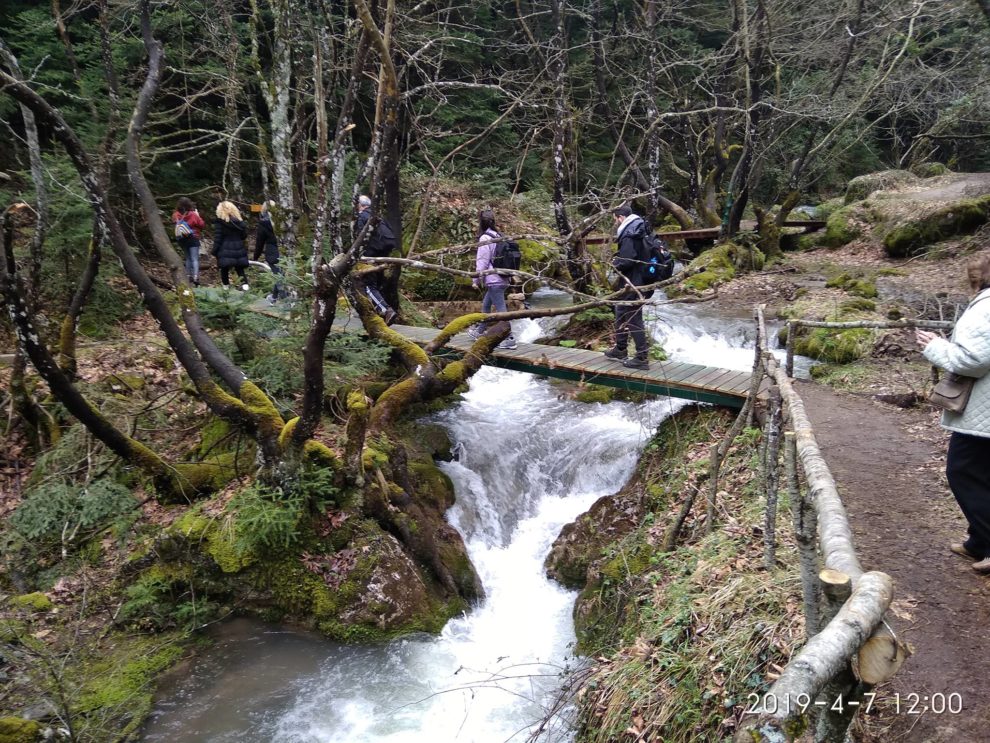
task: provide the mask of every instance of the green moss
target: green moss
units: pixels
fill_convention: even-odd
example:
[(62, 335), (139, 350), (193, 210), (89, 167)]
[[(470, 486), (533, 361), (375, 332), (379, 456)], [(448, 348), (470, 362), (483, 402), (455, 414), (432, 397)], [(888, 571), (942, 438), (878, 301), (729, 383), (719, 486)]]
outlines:
[(990, 194), (974, 199), (969, 199), (957, 202), (922, 217), (899, 224), (889, 231), (884, 238), (884, 245), (887, 255), (894, 258), (902, 258), (922, 254), (926, 247), (937, 242), (957, 235), (968, 234), (990, 220)]
[(123, 373), (113, 373), (103, 379), (102, 384), (109, 391), (126, 394), (140, 391), (146, 386), (146, 382), (144, 378), (138, 375)]
[(864, 356), (872, 348), (873, 338), (873, 331), (865, 328), (852, 328), (839, 331), (828, 328), (814, 328), (807, 336), (795, 339), (794, 347), (795, 353), (822, 361), (841, 364), (848, 363)]
[(844, 207), (834, 212), (827, 218), (825, 232), (820, 241), (824, 246), (835, 248), (843, 246), (860, 236), (861, 230), (857, 224), (852, 221), (855, 211), (855, 207)]
[(203, 461), (195, 463), (180, 463), (173, 466), (175, 472), (181, 480), (184, 489), (177, 495), (187, 498), (194, 494), (212, 493), (221, 490), (236, 477), (251, 471), (254, 458), (255, 445), (253, 443), (241, 447), (240, 451), (225, 451), (213, 454)]
[(114, 642), (111, 658), (102, 655), (81, 667), (82, 685), (78, 699), (74, 705), (74, 711), (89, 716), (113, 716), (121, 723), (120, 738), (126, 738), (137, 730), (151, 709), (154, 683), (158, 676), (184, 656), (184, 649), (175, 641), (177, 637), (157, 636), (153, 638), (143, 637), (121, 637)]
[(765, 262), (765, 257), (762, 251), (754, 246), (744, 245), (737, 242), (726, 242), (702, 253), (689, 264), (688, 271), (702, 270), (701, 272), (684, 281), (681, 285), (685, 290), (700, 293), (731, 280), (738, 271), (761, 270)]
[(216, 565), (225, 573), (238, 573), (257, 561), (257, 556), (245, 550), (236, 542), (233, 528), (228, 521), (225, 529), (219, 519), (203, 516), (201, 507), (196, 507), (191, 509), (173, 524), (171, 531), (199, 544), (203, 553), (211, 558)]
[(257, 421), (259, 428), (263, 434), (273, 436), (278, 434), (285, 425), (284, 421), (270, 398), (258, 387), (252, 382), (247, 380), (242, 383), (238, 393), (246, 408)]
[(45, 612), (50, 611), (53, 607), (51, 600), (43, 593), (39, 592), (35, 592), (11, 597), (8, 604), (13, 608), (29, 610), (35, 612)]
[(453, 485), (449, 477), (432, 462), (422, 461), (409, 462), (409, 469), (417, 495), (432, 503), (441, 513), (453, 505), (455, 498)]
[(521, 269), (524, 271), (536, 272), (533, 270), (537, 270), (547, 267), (555, 259), (555, 252), (551, 247), (533, 240), (525, 239), (520, 239), (518, 242), (522, 256), (521, 259)]
[(841, 302), (839, 306), (839, 311), (841, 315), (846, 315), (852, 313), (867, 312), (872, 312), (876, 310), (876, 303), (870, 299), (862, 298), (852, 299)]
[(851, 180), (848, 184), (844, 199), (846, 204), (865, 199), (876, 191), (883, 190), (915, 182), (919, 179), (909, 171), (897, 170), (889, 170), (859, 176)]
[(911, 166), (910, 171), (919, 178), (930, 178), (948, 174), (952, 172), (947, 166), (942, 163), (936, 162), (923, 162)]
[(842, 273), (832, 277), (826, 282), (826, 286), (830, 288), (840, 288), (850, 294), (868, 299), (876, 298), (878, 294), (874, 279), (863, 276), (853, 276), (847, 273)]
[(40, 722), (16, 717), (0, 717), (0, 743), (34, 743), (39, 740), (44, 727)]
[(843, 197), (835, 197), (820, 204), (817, 208), (817, 219), (827, 220), (829, 216), (839, 209), (841, 209), (845, 203)]
[(592, 385), (587, 389), (582, 390), (574, 395), (574, 399), (580, 402), (590, 403), (599, 402), (603, 403), (608, 402), (612, 402), (612, 390), (607, 387), (600, 387), (596, 385)]
[(230, 423), (218, 417), (211, 416), (207, 422), (200, 428), (200, 443), (197, 453), (200, 458), (216, 451), (220, 450), (221, 442), (229, 436), (233, 430)]

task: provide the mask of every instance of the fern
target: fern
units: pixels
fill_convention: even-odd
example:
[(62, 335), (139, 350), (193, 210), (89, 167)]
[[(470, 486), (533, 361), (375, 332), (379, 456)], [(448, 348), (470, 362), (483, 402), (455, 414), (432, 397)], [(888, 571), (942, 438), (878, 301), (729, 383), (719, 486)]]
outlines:
[(22, 501), (11, 515), (9, 522), (11, 528), (26, 539), (34, 541), (60, 541), (64, 533), (72, 535), (89, 532), (94, 529), (108, 524), (133, 510), (138, 505), (127, 488), (111, 480), (101, 479), (84, 486), (62, 482), (29, 490)]

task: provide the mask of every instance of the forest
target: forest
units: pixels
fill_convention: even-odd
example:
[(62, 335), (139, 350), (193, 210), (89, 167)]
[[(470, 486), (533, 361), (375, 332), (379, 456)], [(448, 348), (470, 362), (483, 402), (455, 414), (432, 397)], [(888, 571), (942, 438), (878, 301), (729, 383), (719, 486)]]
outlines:
[[(140, 740), (157, 681), (226, 619), (245, 616), (312, 629), (337, 642), (371, 644), (440, 630), (492, 594), (464, 535), (445, 515), (462, 495), (452, 465), (461, 446), (442, 423), (511, 329), (536, 321), (552, 345), (603, 350), (620, 294), (609, 280), (613, 209), (627, 203), (660, 233), (711, 229), (711, 239), (669, 237), (683, 269), (656, 299), (689, 308), (717, 300), (721, 283), (788, 264), (789, 256), (845, 246), (876, 234), (883, 260), (906, 259), (939, 269), (929, 245), (984, 230), (990, 219), (990, 185), (970, 175), (990, 172), (990, 4), (985, 0), (641, 0), (524, 0), (472, 3), (359, 0), (5, 0), (0, 9), (0, 289), (5, 311), (0, 327), (0, 743), (32, 741), (47, 727), (71, 741)], [(509, 303), (462, 353), (451, 353), (452, 339), (484, 319), (475, 289), (478, 214), (488, 208), (522, 252)], [(253, 262), (242, 291), (223, 291), (211, 252), (220, 202), (233, 202), (247, 220), (250, 252), (263, 209), (279, 242), (281, 274)], [(636, 483), (663, 474), (683, 488), (695, 475), (668, 472), (660, 454), (683, 457), (691, 438), (730, 430), (724, 415), (690, 412), (675, 446), (653, 420)], [(887, 214), (874, 192), (931, 183), (966, 199), (937, 198), (940, 212), (923, 224), (908, 213)], [(862, 356), (874, 330), (849, 330), (832, 339), (810, 330), (797, 340), (799, 355), (837, 364)], [(199, 277), (189, 272), (171, 215), (181, 197), (194, 201), (205, 220)], [(828, 284), (855, 296), (822, 320), (860, 320), (876, 309), (861, 266)], [(687, 721), (667, 710), (682, 740), (721, 740), (730, 733), (716, 699)], [(386, 323), (369, 299), (368, 286), (379, 287), (402, 325), (435, 329), (421, 344)], [(592, 656), (609, 642), (576, 613), (580, 656)], [(610, 740), (601, 716), (582, 709), (580, 740)], [(648, 395), (581, 390), (574, 396), (650, 406)], [(382, 222), (397, 235), (393, 254), (365, 255)], [(787, 656), (782, 644), (761, 655), (759, 673)], [(791, 220), (820, 221), (821, 233), (796, 235)], [(565, 298), (552, 306), (529, 300), (548, 288)], [(370, 197), (370, 221), (357, 226), (361, 195)], [(587, 585), (561, 576), (559, 565), (548, 572), (571, 589)], [(747, 454), (729, 454), (742, 478)], [(657, 346), (651, 358), (665, 361), (673, 349)]]

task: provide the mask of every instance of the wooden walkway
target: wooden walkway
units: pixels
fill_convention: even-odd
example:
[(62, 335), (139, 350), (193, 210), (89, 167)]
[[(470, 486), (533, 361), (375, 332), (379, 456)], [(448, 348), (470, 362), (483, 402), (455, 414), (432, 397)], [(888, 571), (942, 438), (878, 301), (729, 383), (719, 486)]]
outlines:
[[(720, 236), (722, 227), (711, 227), (709, 228), (697, 228), (690, 230), (682, 230), (667, 232), (657, 232), (658, 237), (668, 240), (715, 240)], [(782, 226), (786, 228), (801, 228), (804, 234), (815, 232), (822, 229), (826, 226), (826, 222), (821, 220), (785, 220)], [(585, 244), (595, 245), (614, 242), (614, 236), (589, 236), (584, 239)], [(741, 222), (740, 231), (754, 231), (757, 227), (757, 222), (750, 220)]]
[[(496, 349), (484, 363), (492, 366), (544, 376), (696, 401), (741, 408), (750, 386), (751, 373), (677, 362), (651, 362), (649, 371), (625, 368), (620, 362), (606, 357), (600, 352), (520, 342), (515, 350)], [(391, 328), (423, 346), (439, 333), (438, 329), (398, 325)], [(454, 338), (446, 347), (458, 355), (469, 351), (472, 340), (465, 332)], [(336, 331), (363, 332), (363, 328), (356, 316), (348, 319), (340, 318), (333, 324)]]

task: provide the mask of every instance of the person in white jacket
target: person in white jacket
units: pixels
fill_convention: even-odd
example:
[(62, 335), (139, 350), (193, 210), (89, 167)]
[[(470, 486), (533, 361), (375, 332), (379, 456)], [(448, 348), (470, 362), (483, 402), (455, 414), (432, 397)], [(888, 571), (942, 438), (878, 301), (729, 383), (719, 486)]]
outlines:
[(925, 357), (933, 364), (949, 372), (976, 379), (967, 405), (963, 412), (943, 411), (942, 426), (951, 432), (947, 455), (946, 474), (951, 490), (968, 522), (968, 537), (965, 542), (950, 544), (950, 551), (975, 561), (972, 568), (980, 573), (990, 573), (990, 456), (990, 250), (985, 250), (968, 264), (968, 279), (976, 295), (955, 325), (950, 341), (933, 333), (917, 330), (916, 337)]

